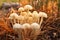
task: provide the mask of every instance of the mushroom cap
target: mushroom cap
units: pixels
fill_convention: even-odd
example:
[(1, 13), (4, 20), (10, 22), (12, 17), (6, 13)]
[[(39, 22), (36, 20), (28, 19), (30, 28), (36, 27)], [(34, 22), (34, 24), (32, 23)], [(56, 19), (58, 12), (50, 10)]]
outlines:
[(22, 7), (21, 6), (18, 10), (18, 12), (24, 11), (24, 8)]
[(16, 13), (12, 13), (11, 15), (10, 13), (9, 19), (13, 19), (18, 17), (18, 14)]
[(47, 18), (47, 14), (44, 12), (39, 12), (39, 17), (43, 17)]
[(40, 25), (37, 23), (32, 23), (31, 25), (32, 29), (40, 29)]
[(33, 11), (33, 17), (35, 18), (39, 18), (39, 15), (37, 11)]
[(21, 24), (25, 23), (25, 17), (21, 15), (20, 16), (19, 15), (17, 19), (20, 23)]
[(30, 24), (26, 23), (24, 25), (23, 23), (23, 28), (26, 29), (26, 28), (30, 28)]
[(17, 23), (16, 22), (13, 26), (13, 30), (15, 28), (22, 28), (22, 25)]
[(23, 13), (20, 15), (25, 16), (27, 15), (27, 12), (21, 12)]
[(28, 9), (31, 10), (34, 8), (30, 5), (25, 5), (24, 8), (26, 10)]

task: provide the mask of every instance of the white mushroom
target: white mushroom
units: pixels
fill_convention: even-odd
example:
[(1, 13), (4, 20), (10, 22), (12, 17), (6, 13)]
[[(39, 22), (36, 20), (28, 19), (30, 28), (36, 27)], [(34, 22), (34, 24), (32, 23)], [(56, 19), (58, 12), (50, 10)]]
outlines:
[(36, 30), (40, 29), (40, 25), (37, 23), (33, 23), (32, 22), (31, 27)]
[(47, 14), (44, 12), (39, 12), (39, 17), (41, 17), (40, 26), (40, 28), (43, 21), (43, 17), (47, 18)]
[(38, 35), (39, 35), (40, 31), (40, 25), (37, 23), (32, 23), (31, 26), (32, 30), (31, 34), (34, 34), (30, 36), (35, 37)]
[(17, 17), (18, 23), (22, 24), (25, 23), (25, 17), (21, 15)]
[(28, 37), (31, 31), (31, 27), (30, 24), (27, 23), (23, 24), (23, 26), (24, 34), (22, 34), (26, 36), (24, 37)]
[(24, 8), (26, 10), (29, 12), (29, 10), (32, 10), (34, 8), (30, 5), (25, 5)]
[(16, 23), (16, 19), (18, 16), (18, 14), (16, 13), (12, 13), (11, 15), (10, 13), (9, 19), (13, 20), (14, 22), (15, 23)]
[(21, 12), (21, 15), (24, 10), (23, 6), (22, 8), (21, 6), (18, 10), (18, 12)]
[(22, 14), (21, 14), (24, 18), (25, 23), (32, 23), (33, 22), (32, 13), (30, 12), (26, 13), (28, 12), (22, 12)]
[(26, 12), (24, 12), (23, 11), (22, 16), (24, 16), (25, 23), (27, 23), (28, 17), (31, 15)]
[(22, 28), (22, 25), (17, 23), (16, 22), (13, 26), (13, 29), (18, 28)]
[(23, 23), (23, 28), (26, 29), (27, 28), (31, 28), (30, 25), (31, 24), (26, 23), (24, 25)]
[(23, 29), (21, 24), (15, 23), (13, 26), (14, 32), (15, 30), (16, 34), (17, 32), (20, 40), (22, 35), (21, 32), (22, 34), (22, 29)]
[(34, 8), (30, 5), (25, 5), (24, 8), (27, 12), (28, 17), (29, 16), (32, 16), (32, 13), (28, 10), (32, 10)]
[(33, 14), (34, 22), (39, 22), (39, 15), (37, 11), (33, 11)]

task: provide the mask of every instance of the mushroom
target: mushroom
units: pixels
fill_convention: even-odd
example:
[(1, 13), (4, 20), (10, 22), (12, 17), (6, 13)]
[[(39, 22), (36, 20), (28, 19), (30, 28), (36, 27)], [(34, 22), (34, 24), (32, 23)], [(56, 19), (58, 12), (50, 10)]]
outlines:
[(32, 29), (38, 30), (39, 28), (40, 30), (40, 25), (37, 23), (32, 23), (31, 25)]
[(20, 40), (22, 36), (21, 32), (22, 34), (22, 29), (23, 29), (21, 24), (15, 23), (13, 26), (14, 32), (15, 30), (16, 34), (17, 32)]
[(22, 8), (21, 6), (18, 10), (18, 12), (21, 12), (21, 15), (24, 10), (23, 6)]
[(30, 28), (30, 24), (26, 23), (24, 25), (23, 23), (23, 28), (26, 29), (26, 28)]
[(24, 37), (28, 37), (31, 30), (31, 28), (30, 24), (26, 23), (24, 25), (23, 23), (24, 34), (22, 34), (26, 36)]
[(25, 5), (24, 7), (25, 11), (26, 9), (28, 13), (30, 9), (31, 10), (34, 8), (30, 5)]
[[(41, 25), (43, 21), (43, 17), (47, 18), (47, 14), (43, 12), (39, 12), (39, 17), (41, 17), (40, 26), (41, 27)], [(41, 29), (41, 28), (40, 28), (40, 29)]]
[[(37, 23), (32, 23), (31, 26), (32, 29), (31, 36), (32, 37), (36, 38), (38, 34), (39, 36), (40, 32), (40, 25)], [(32, 34), (33, 34), (33, 35), (32, 36)]]
[(18, 28), (22, 28), (22, 25), (17, 23), (16, 22), (13, 26), (13, 29)]
[(11, 15), (10, 13), (9, 19), (13, 20), (14, 22), (15, 23), (16, 23), (16, 19), (18, 16), (18, 14), (16, 13), (12, 13)]
[(30, 12), (26, 13), (28, 12), (22, 12), (22, 14), (20, 15), (24, 16), (25, 24), (27, 22), (28, 23), (32, 23), (33, 22), (32, 13)]
[(25, 17), (21, 15), (17, 17), (18, 23), (22, 24), (25, 23)]
[(34, 22), (39, 22), (39, 15), (37, 11), (33, 11), (33, 16)]
[(27, 12), (27, 16), (29, 17), (30, 16), (31, 18), (32, 14), (29, 10), (32, 10), (34, 8), (30, 5), (25, 5), (24, 8)]

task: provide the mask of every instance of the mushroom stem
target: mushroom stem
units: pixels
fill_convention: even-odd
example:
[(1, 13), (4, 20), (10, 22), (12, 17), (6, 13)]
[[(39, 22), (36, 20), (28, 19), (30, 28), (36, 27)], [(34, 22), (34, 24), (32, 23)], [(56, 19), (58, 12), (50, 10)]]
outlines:
[(40, 26), (40, 31), (41, 29), (41, 25), (43, 21), (43, 17), (41, 17)]
[(22, 10), (21, 12), (20, 16), (22, 14)]
[(19, 24), (19, 19), (18, 22)]
[(29, 12), (29, 9), (27, 9), (27, 12)]
[(16, 21), (14, 18), (14, 23), (15, 25)]
[(39, 17), (37, 20), (38, 24), (39, 22)]

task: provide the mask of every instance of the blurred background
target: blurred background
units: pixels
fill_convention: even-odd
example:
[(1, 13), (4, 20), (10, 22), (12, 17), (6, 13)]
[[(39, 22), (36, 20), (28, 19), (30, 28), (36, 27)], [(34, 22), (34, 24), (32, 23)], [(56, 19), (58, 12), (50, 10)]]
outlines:
[(0, 9), (2, 7), (3, 3), (13, 3), (11, 2), (16, 3), (22, 4), (22, 6), (27, 5), (25, 4), (29, 4), (33, 6), (35, 10), (39, 11), (43, 11), (49, 13), (49, 15), (55, 14), (58, 13), (59, 14), (58, 17), (60, 14), (59, 15), (60, 11), (59, 13), (60, 9), (60, 0), (0, 0)]

